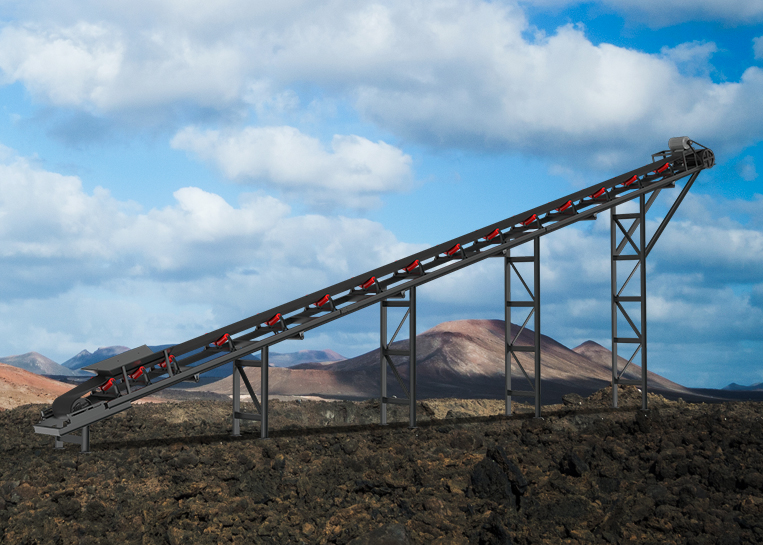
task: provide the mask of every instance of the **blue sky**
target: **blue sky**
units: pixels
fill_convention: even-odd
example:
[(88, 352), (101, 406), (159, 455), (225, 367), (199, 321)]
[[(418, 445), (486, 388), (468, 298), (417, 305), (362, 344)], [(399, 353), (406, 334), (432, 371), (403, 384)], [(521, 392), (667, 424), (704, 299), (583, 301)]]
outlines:
[[(648, 260), (649, 368), (687, 386), (711, 387), (763, 381), (763, 104), (763, 4), (758, 0), (680, 0), (670, 3), (632, 0), (507, 2), (453, 1), (324, 2), (282, 1), (278, 3), (162, 1), (26, 1), (0, 4), (0, 355), (37, 351), (61, 362), (85, 348), (179, 342), (645, 164), (675, 136), (685, 135), (715, 150), (718, 165), (702, 174)], [(591, 338), (609, 347), (608, 220), (595, 221), (542, 239), (543, 332), (572, 347)], [(492, 260), (423, 287), (419, 299), (419, 331), (454, 318), (502, 318), (501, 263)], [(331, 348), (349, 357), (378, 346), (378, 312), (374, 307), (276, 350)], [(655, 205), (648, 225), (652, 231), (675, 197), (676, 190)]]

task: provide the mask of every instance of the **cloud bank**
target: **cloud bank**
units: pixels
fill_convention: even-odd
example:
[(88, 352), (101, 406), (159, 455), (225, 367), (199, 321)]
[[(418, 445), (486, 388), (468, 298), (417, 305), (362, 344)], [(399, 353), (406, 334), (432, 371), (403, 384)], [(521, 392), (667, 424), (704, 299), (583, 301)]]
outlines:
[[(126, 3), (116, 2), (110, 7), (71, 4), (58, 23), (38, 17), (6, 24), (0, 31), (0, 69), (6, 82), (21, 81), (40, 101), (88, 110), (104, 116), (178, 108), (178, 104), (218, 111), (229, 119), (244, 119), (252, 104), (253, 89), (257, 104), (274, 104), (274, 111), (306, 108), (317, 96), (350, 105), (359, 118), (410, 142), (437, 147), (523, 152), (602, 169), (621, 167), (633, 153), (647, 153), (671, 136), (684, 133), (721, 151), (737, 151), (763, 137), (763, 70), (751, 65), (736, 82), (716, 82), (711, 79), (714, 43), (691, 42), (654, 54), (603, 43), (596, 46), (578, 26), (562, 26), (550, 35), (535, 32), (521, 7), (508, 3), (391, 0), (369, 4), (337, 0), (318, 6), (310, 4), (266, 9), (232, 1), (208, 16), (209, 25), (168, 0), (147, 6), (144, 16), (127, 16)], [(734, 20), (761, 16), (760, 2), (724, 3), (706, 0), (694, 11), (656, 3), (637, 3), (649, 9), (682, 13), (725, 13)], [(269, 127), (239, 128), (237, 139), (258, 139)], [(610, 2), (619, 9), (635, 9), (636, 2)], [(61, 8), (41, 1), (35, 5), (62, 13)], [(270, 170), (265, 166), (248, 166), (257, 173)], [(201, 130), (195, 140), (213, 135)], [(366, 150), (355, 142), (353, 151)]]

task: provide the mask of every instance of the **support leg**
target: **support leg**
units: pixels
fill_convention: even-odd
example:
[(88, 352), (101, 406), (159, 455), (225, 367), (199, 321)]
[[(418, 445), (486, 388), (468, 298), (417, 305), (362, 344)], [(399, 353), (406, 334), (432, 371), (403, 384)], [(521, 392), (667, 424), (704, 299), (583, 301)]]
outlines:
[(411, 287), (409, 291), (410, 310), (409, 321), (409, 403), (409, 429), (416, 428), (416, 287)]
[(387, 307), (382, 302), (380, 305), (380, 358), (381, 380), (380, 405), (380, 425), (387, 425), (387, 405), (386, 401), (387, 395), (387, 370), (385, 354), (387, 347)]
[(89, 426), (84, 426), (81, 431), (81, 453), (89, 453), (90, 451), (89, 430)]
[(240, 436), (240, 420), (235, 415), (240, 412), (240, 371), (236, 361), (234, 361), (232, 378), (233, 382), (233, 409), (232, 436), (236, 437)]
[(641, 320), (641, 370), (642, 410), (647, 410), (647, 307), (646, 284), (646, 261), (647, 243), (645, 227), (645, 216), (646, 212), (645, 201), (645, 196), (641, 194), (640, 199), (640, 260), (641, 264), (640, 269)]
[(269, 348), (266, 346), (261, 349), (261, 432), (261, 438), (268, 438), (268, 381), (269, 359)]
[(534, 340), (535, 350), (534, 354), (535, 360), (535, 417), (540, 419), (541, 415), (541, 335), (540, 330), (541, 326), (540, 305), (540, 237), (534, 238), (534, 312), (535, 316), (534, 333)]
[(618, 363), (618, 354), (616, 338), (617, 338), (617, 314), (616, 299), (618, 291), (617, 278), (617, 263), (614, 258), (617, 253), (616, 232), (616, 227), (615, 220), (617, 207), (610, 208), (610, 223), (611, 245), (610, 259), (611, 271), (611, 325), (612, 347), (611, 351), (612, 359), (612, 408), (618, 408), (618, 387), (617, 383)]
[(509, 303), (511, 299), (511, 279), (510, 250), (506, 250), (504, 261), (504, 287), (505, 299), (504, 297), (505, 320), (505, 344), (504, 348), (505, 354), (505, 388), (506, 392), (505, 407), (505, 412), (506, 416), (510, 416), (512, 412), (511, 389), (512, 385), (511, 370), (511, 355), (510, 344), (512, 340), (511, 331), (511, 307)]

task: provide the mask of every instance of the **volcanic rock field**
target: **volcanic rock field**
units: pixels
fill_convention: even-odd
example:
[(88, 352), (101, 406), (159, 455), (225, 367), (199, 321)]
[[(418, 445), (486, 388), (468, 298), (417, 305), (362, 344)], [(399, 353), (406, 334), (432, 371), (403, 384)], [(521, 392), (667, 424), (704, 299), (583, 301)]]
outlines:
[(756, 402), (692, 404), (649, 394), (649, 413), (640, 411), (640, 394), (634, 386), (620, 389), (620, 409), (611, 409), (611, 392), (606, 388), (586, 398), (568, 394), (563, 405), (543, 406), (543, 419), (535, 419), (530, 406), (515, 404), (516, 415), (503, 417), (503, 401), (440, 399), (419, 402), (417, 429), (408, 429), (407, 407), (391, 406), (388, 426), (380, 426), (378, 402), (271, 401), (271, 438), (261, 441), (257, 423), (242, 423), (243, 436), (231, 438), (230, 403), (208, 400), (143, 404), (91, 427), (91, 453), (81, 454), (74, 444), (55, 452), (50, 439), (32, 433), (42, 405), (27, 405), (0, 412), (0, 542), (7, 544), (175, 544), (219, 543), (396, 545), (401, 544), (527, 544), (552, 543), (726, 544), (763, 543), (763, 404)]

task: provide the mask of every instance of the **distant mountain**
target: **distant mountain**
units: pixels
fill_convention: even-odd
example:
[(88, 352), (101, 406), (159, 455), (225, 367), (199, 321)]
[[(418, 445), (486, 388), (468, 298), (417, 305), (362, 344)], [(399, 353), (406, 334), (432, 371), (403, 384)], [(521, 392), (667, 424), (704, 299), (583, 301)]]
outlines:
[[(301, 350), (301, 351), (290, 353), (279, 353), (273, 352), (269, 353), (269, 362), (275, 367), (290, 367), (294, 365), (305, 363), (330, 363), (347, 359), (333, 350)], [(254, 358), (259, 360), (258, 355)]]
[[(343, 356), (332, 350), (303, 350), (292, 353), (285, 353), (269, 352), (270, 367), (289, 367), (300, 363), (331, 362), (345, 360)], [(78, 371), (85, 367), (125, 352), (130, 348), (123, 346), (99, 347), (93, 354), (85, 349), (62, 364), (66, 368), (76, 372), (40, 373), (43, 374), (74, 375), (89, 373), (85, 371)], [(204, 376), (222, 378), (232, 376), (232, 364), (227, 364), (203, 374)], [(148, 346), (154, 353), (175, 346), (172, 344)], [(259, 354), (247, 356), (241, 359), (259, 361)], [(192, 353), (201, 352), (200, 348)]]
[[(285, 353), (269, 352), (269, 367), (290, 367), (294, 365), (305, 363), (330, 362), (340, 361), (345, 359), (343, 356), (332, 350), (301, 350), (301, 351), (290, 353)], [(213, 377), (223, 378), (232, 376), (232, 364), (227, 364), (207, 372), (202, 375), (205, 377)], [(175, 345), (158, 345), (148, 347), (155, 352), (169, 348)], [(260, 357), (259, 352), (242, 358), (244, 360), (260, 361)], [(200, 352), (200, 349), (191, 353)]]
[(65, 367), (72, 370), (77, 370), (125, 352), (129, 350), (129, 348), (124, 346), (99, 347), (94, 353), (91, 353), (87, 350), (83, 350), (79, 353), (62, 364)]
[(36, 352), (30, 352), (25, 354), (5, 357), (0, 357), (0, 362), (37, 374), (52, 375), (75, 376), (82, 374), (66, 367)]
[[(443, 323), (417, 336), (417, 397), (498, 398), (504, 397), (504, 322), (497, 320), (461, 320)], [(293, 395), (317, 395), (343, 397), (379, 397), (380, 358), (378, 349), (357, 357), (327, 364), (305, 363), (295, 365), (288, 369), (272, 369), (269, 378), (270, 394)], [(596, 343), (585, 343), (578, 348), (581, 353), (571, 350), (549, 337), (541, 335), (542, 403), (560, 403), (562, 394), (573, 392), (587, 395), (609, 385), (611, 381), (611, 353)], [(687, 395), (690, 390), (649, 372), (649, 384), (653, 388)], [(531, 389), (520, 370), (513, 364), (512, 387), (519, 390)], [(223, 380), (197, 389), (230, 394), (231, 384), (229, 380)], [(408, 363), (405, 356), (392, 356), (397, 368), (407, 387)], [(533, 355), (522, 352), (517, 355), (528, 376), (534, 375)], [(388, 375), (389, 395), (403, 395), (391, 370)], [(525, 327), (516, 344), (529, 345), (533, 343), (533, 332)], [(259, 387), (259, 372), (253, 370), (248, 377), (256, 391)], [(407, 350), (409, 342), (405, 340), (391, 344), (395, 350)], [(517, 335), (519, 327), (512, 323), (512, 335)], [(629, 369), (638, 374), (641, 369), (632, 365)], [(532, 399), (520, 398), (524, 402)]]
[(763, 382), (758, 382), (760, 383), (753, 384), (749, 386), (740, 385), (736, 383), (732, 383), (723, 388), (723, 390), (738, 391), (763, 391)]

